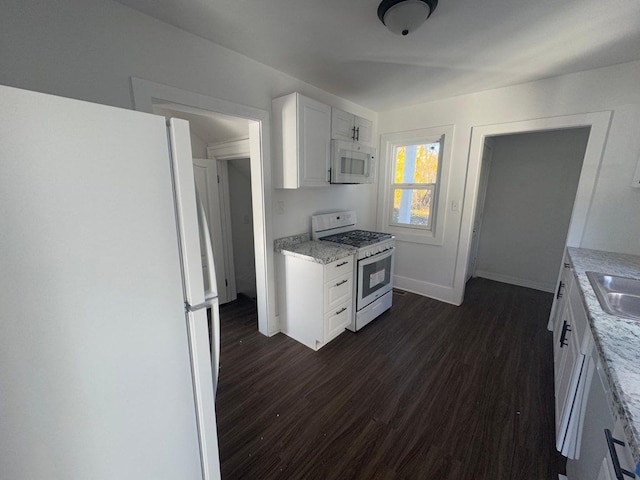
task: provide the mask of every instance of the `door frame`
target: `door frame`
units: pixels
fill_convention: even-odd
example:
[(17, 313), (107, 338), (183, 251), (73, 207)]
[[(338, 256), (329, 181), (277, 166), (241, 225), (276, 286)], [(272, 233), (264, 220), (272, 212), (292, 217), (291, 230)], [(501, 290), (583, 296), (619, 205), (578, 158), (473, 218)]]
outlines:
[(207, 156), (210, 161), (215, 161), (217, 165), (217, 169), (219, 176), (219, 205), (221, 213), (221, 217), (224, 228), (222, 233), (223, 237), (225, 257), (225, 267), (228, 271), (228, 292), (232, 300), (237, 299), (237, 288), (235, 274), (235, 254), (233, 246), (231, 214), (231, 203), (229, 187), (228, 166), (227, 161), (239, 159), (248, 159), (251, 161), (249, 138), (221, 142), (207, 146)]
[(153, 105), (157, 103), (173, 103), (192, 109), (208, 111), (243, 118), (249, 120), (249, 143), (251, 171), (256, 277), (258, 321), (258, 331), (267, 336), (272, 336), (279, 332), (275, 311), (275, 279), (272, 222), (272, 183), (270, 153), (270, 116), (268, 111), (246, 106), (232, 102), (133, 77), (131, 81), (134, 109), (153, 114)]
[(473, 224), (476, 213), (484, 142), (487, 137), (510, 134), (566, 129), (580, 127), (590, 127), (590, 131), (566, 240), (565, 245), (580, 247), (584, 233), (612, 116), (612, 111), (595, 112), (536, 119), (472, 127), (466, 183), (459, 241), (454, 279), (453, 295), (456, 304), (461, 304), (464, 298), (465, 286), (471, 243)]
[[(211, 169), (208, 175), (212, 175), (214, 170), (216, 178), (211, 180), (215, 185), (216, 192), (207, 192), (212, 195), (207, 195), (207, 205), (209, 213), (209, 228), (214, 251), (214, 259), (216, 270), (216, 278), (218, 273), (218, 266), (223, 263), (224, 269), (219, 272), (224, 271), (225, 284), (223, 287), (218, 280), (218, 290), (219, 304), (221, 305), (236, 299), (235, 281), (235, 276), (233, 268), (233, 249), (229, 242), (230, 230), (230, 223), (227, 216), (228, 214), (223, 204), (224, 194), (223, 190), (224, 184), (224, 175), (226, 172), (226, 167), (224, 172), (220, 172), (221, 163), (212, 158), (199, 158), (193, 157), (194, 164)], [(216, 254), (216, 233), (214, 233), (216, 223), (215, 214), (220, 226), (217, 233), (220, 237), (222, 252)], [(215, 213), (210, 210), (216, 209)], [(224, 288), (224, 296), (222, 293)]]
[[(477, 255), (479, 248), (479, 244), (482, 225), (482, 217), (483, 215), (488, 187), (493, 152), (493, 148), (490, 142), (491, 137), (486, 137), (483, 146), (483, 153), (481, 161), (478, 196), (477, 206), (472, 229), (471, 244), (469, 255), (467, 271), (465, 281), (468, 281), (475, 273), (477, 266)], [(473, 242), (474, 234), (473, 229), (476, 229), (477, 223), (477, 233), (475, 231), (476, 243)]]

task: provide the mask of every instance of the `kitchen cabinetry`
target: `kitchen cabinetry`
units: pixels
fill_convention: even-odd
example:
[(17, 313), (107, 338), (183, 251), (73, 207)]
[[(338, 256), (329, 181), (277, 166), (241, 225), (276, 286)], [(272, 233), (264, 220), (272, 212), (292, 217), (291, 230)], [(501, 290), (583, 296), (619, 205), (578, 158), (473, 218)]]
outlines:
[(595, 368), (590, 370), (591, 376), (585, 401), (586, 405), (583, 424), (581, 431), (580, 454), (578, 458), (567, 462), (567, 475), (570, 480), (616, 480), (620, 478), (631, 480), (632, 476), (623, 474), (624, 469), (630, 474), (634, 471), (634, 463), (630, 452), (624, 441), (625, 436), (620, 419), (617, 419), (611, 406), (611, 394), (605, 372), (596, 350), (594, 349), (586, 361)]
[(281, 314), (281, 326), (282, 332), (311, 348), (317, 350), (342, 333), (351, 322), (353, 313), (354, 265), (354, 256), (351, 255), (324, 265), (313, 261), (292, 256), (284, 256), (284, 310)]
[(549, 328), (553, 331), (554, 337), (554, 359), (558, 349), (555, 347), (558, 345), (559, 333), (561, 331), (562, 323), (561, 319), (563, 315), (566, 302), (568, 298), (568, 292), (567, 285), (573, 281), (573, 270), (571, 266), (570, 260), (567, 252), (565, 252), (557, 286), (556, 288), (554, 302), (552, 308), (550, 324)]
[(564, 290), (566, 298), (562, 298), (562, 308), (559, 316), (559, 320), (554, 327), (554, 379), (556, 423), (556, 446), (558, 451), (569, 458), (576, 458), (580, 449), (580, 426), (583, 418), (585, 406), (585, 390), (590, 380), (589, 370), (593, 368), (590, 363), (586, 362), (586, 357), (593, 348), (593, 342), (588, 329), (588, 322), (586, 314), (575, 279), (572, 273), (567, 275)]
[(286, 96), (277, 98), (272, 101), (273, 133), (275, 158), (274, 163), (274, 188), (294, 189), (304, 187), (329, 186), (330, 143), (331, 135), (331, 107), (297, 93), (293, 93)]
[(369, 120), (334, 107), (331, 110), (331, 138), (346, 141), (351, 141), (366, 145), (371, 145), (373, 140), (373, 123)]

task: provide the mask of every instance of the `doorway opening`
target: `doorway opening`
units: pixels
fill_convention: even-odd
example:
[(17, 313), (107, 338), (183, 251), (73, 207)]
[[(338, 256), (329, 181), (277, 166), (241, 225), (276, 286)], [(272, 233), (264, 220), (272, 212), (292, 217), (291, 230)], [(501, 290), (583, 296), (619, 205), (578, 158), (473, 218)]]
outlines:
[(473, 127), (471, 137), (464, 201), (453, 286), (455, 301), (458, 305), (463, 302), (466, 283), (469, 275), (474, 225), (479, 200), (481, 169), (485, 148), (485, 141), (491, 137), (515, 134), (579, 128), (584, 127), (589, 128), (589, 133), (567, 232), (563, 246), (571, 246), (580, 247), (585, 230), (612, 115), (611, 111), (587, 113), (535, 119)]
[[(132, 78), (132, 86), (135, 109), (147, 112), (184, 118), (190, 121), (196, 180), (201, 199), (211, 225), (210, 230), (220, 232), (212, 236), (217, 283), (220, 303), (229, 302), (237, 297), (237, 278), (234, 257), (241, 257), (239, 248), (245, 248), (249, 241), (238, 247), (234, 241), (232, 224), (233, 206), (229, 184), (229, 161), (248, 159), (249, 169), (249, 198), (243, 197), (244, 204), (250, 204), (250, 210), (241, 209), (239, 224), (246, 226), (250, 224), (253, 238), (253, 255), (247, 254), (242, 258), (254, 256), (251, 280), (255, 287), (247, 290), (249, 296), (254, 298), (257, 311), (257, 327), (260, 333), (269, 336), (276, 334), (279, 330), (275, 314), (273, 251), (273, 236), (271, 232), (271, 176), (269, 157), (269, 112), (139, 79)], [(247, 173), (245, 160), (243, 174)]]
[[(219, 304), (224, 305), (237, 299), (238, 295), (255, 302), (257, 298), (254, 243), (250, 150), (249, 145), (249, 120), (212, 112), (184, 111), (179, 104), (153, 103), (153, 113), (170, 118), (179, 118), (189, 121), (196, 191), (199, 201), (203, 207), (210, 231), (213, 250)], [(203, 254), (203, 271), (208, 268), (206, 258)]]
[(485, 138), (467, 273), (467, 280), (474, 276), (549, 292), (554, 292), (558, 268), (561, 263), (590, 131), (590, 127), (572, 128), (490, 136)]

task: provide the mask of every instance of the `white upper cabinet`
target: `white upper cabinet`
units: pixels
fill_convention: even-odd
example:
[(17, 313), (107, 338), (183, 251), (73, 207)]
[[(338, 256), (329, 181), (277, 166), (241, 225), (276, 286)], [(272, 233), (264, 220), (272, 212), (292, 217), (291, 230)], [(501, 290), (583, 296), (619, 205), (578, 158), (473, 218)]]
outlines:
[(331, 138), (346, 141), (351, 141), (366, 145), (371, 145), (373, 140), (373, 122), (369, 120), (344, 111), (335, 107), (331, 109)]
[(275, 154), (274, 165), (274, 188), (294, 189), (304, 187), (329, 186), (330, 141), (331, 137), (331, 107), (297, 93), (292, 94), (274, 99), (272, 103), (274, 150)]

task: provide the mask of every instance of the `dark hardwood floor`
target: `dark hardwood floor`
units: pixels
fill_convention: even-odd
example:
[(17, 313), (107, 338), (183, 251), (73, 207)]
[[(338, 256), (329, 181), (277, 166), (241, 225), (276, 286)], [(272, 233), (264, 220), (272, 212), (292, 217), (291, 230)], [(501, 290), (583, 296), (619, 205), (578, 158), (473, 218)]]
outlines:
[(394, 295), (394, 307), (358, 333), (346, 332), (316, 353), (282, 334), (267, 338), (257, 332), (255, 306), (248, 300), (221, 307), (221, 368), (217, 402), (218, 427), (223, 480), (246, 479), (436, 479), (441, 480), (556, 479), (561, 460), (554, 447), (553, 375), (551, 333), (545, 330), (552, 300), (552, 294), (475, 278), (469, 283), (464, 305), (457, 307), (408, 293)]

